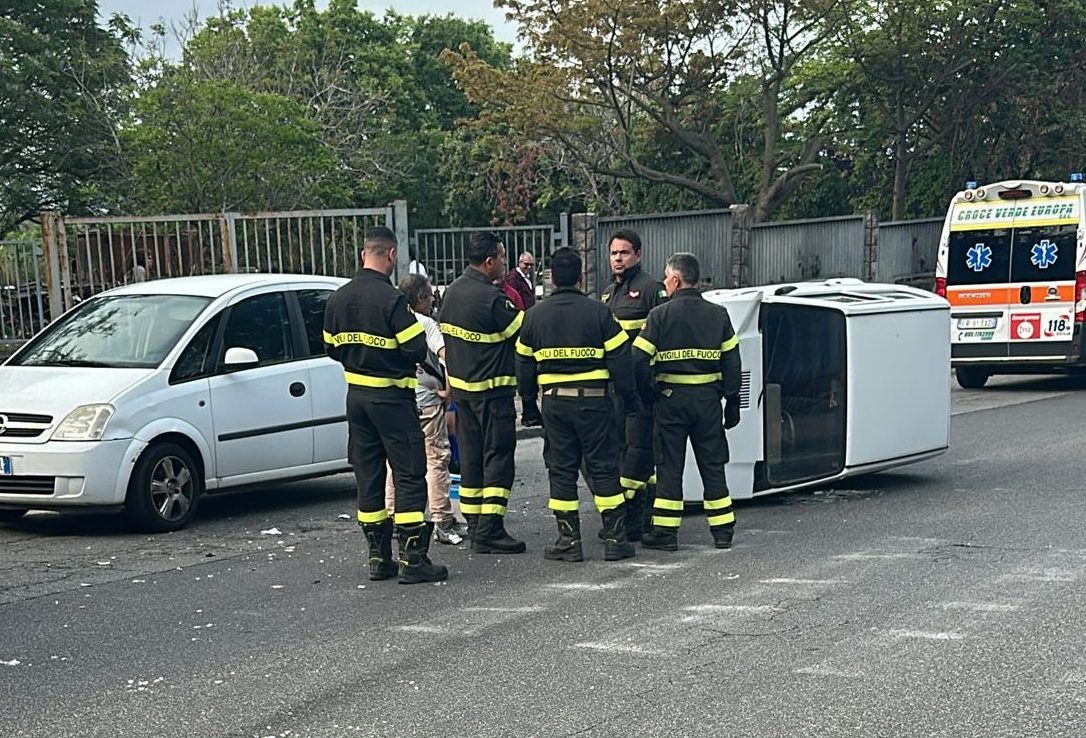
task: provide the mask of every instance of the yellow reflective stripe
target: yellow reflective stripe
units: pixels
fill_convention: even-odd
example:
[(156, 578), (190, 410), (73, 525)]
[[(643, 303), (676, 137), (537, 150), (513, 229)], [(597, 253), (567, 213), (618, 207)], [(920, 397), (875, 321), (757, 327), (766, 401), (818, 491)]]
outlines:
[(418, 385), (417, 377), (398, 378), (378, 377), (366, 375), (345, 371), (345, 377), (348, 384), (359, 386), (379, 388), (389, 388), (394, 387), (408, 389), (415, 389)]
[(653, 501), (653, 507), (658, 510), (681, 511), (684, 509), (684, 504), (682, 500), (674, 500), (658, 497)]
[(486, 515), (494, 515), (505, 516), (506, 512), (506, 506), (501, 504), (484, 504), (479, 506), (479, 514)]
[(623, 329), (628, 331), (639, 330), (645, 325), (647, 318), (636, 319), (626, 320), (618, 319), (618, 323)]
[(515, 387), (517, 383), (515, 376), (498, 376), (485, 380), (473, 382), (466, 381), (449, 375), (448, 378), (449, 385), (454, 388), (466, 391), (479, 392), (500, 387)]
[(526, 345), (518, 338), (515, 344), (515, 349), (518, 354), (522, 356), (529, 357), (534, 356), (531, 348)]
[(548, 502), (548, 508), (558, 512), (577, 512), (579, 508), (579, 502), (576, 500), (561, 500), (553, 498), (550, 498)]
[(643, 489), (647, 486), (646, 482), (636, 480), (624, 477), (620, 477), (620, 484), (624, 489), (635, 490), (639, 490)]
[(725, 353), (735, 348), (739, 345), (739, 341), (738, 336), (733, 335), (733, 337), (727, 340), (722, 344), (721, 349), (722, 353)]
[(477, 515), (481, 514), (481, 505), (466, 502), (461, 500), (459, 507), (462, 514), (467, 515)]
[(704, 499), (704, 510), (718, 510), (730, 508), (732, 504), (730, 496), (728, 496), (721, 499), (714, 500)]
[(417, 321), (414, 324), (402, 330), (395, 334), (395, 339), (400, 343), (405, 343), (424, 332), (424, 328), (421, 322)]
[(552, 360), (602, 359), (605, 355), (604, 349), (589, 347), (554, 347), (540, 349), (534, 352), (534, 356), (537, 361)]
[(653, 473), (649, 478), (647, 483), (650, 485), (655, 485), (657, 482), (657, 478), (655, 473)]
[(544, 385), (596, 380), (606, 380), (610, 378), (609, 370), (605, 369), (599, 369), (590, 371), (571, 374), (551, 373), (540, 374), (537, 380), (539, 385)]
[(623, 331), (619, 331), (613, 336), (605, 341), (604, 346), (604, 352), (610, 352), (615, 350), (625, 343), (629, 338), (628, 334)]
[(508, 489), (497, 487), (484, 487), (479, 490), (481, 497), (496, 497), (508, 500), (510, 492)]
[(714, 527), (735, 522), (735, 516), (733, 512), (727, 512), (729, 513), (713, 516), (707, 516), (707, 522), (710, 527)]
[(596, 507), (599, 512), (605, 512), (618, 507), (626, 502), (624, 494), (620, 493), (619, 494), (608, 496), (594, 496), (594, 502)]
[[(376, 335), (359, 331), (341, 332), (333, 335), (326, 331), (323, 333), (325, 343), (338, 347), (342, 345), (363, 345), (374, 348), (385, 349), (395, 349), (400, 345), (395, 338)], [(421, 324), (416, 323), (421, 330)]]
[(499, 343), (515, 335), (523, 322), (523, 312), (518, 312), (516, 318), (502, 331), (498, 333), (485, 333), (468, 329), (449, 323), (440, 323), (441, 333), (469, 342), (478, 343)]
[(656, 354), (656, 361), (661, 362), (684, 360), (690, 359), (716, 361), (720, 360), (723, 352), (719, 349), (711, 349), (681, 348), (662, 351)]
[(366, 512), (359, 510), (357, 513), (357, 521), (362, 524), (372, 524), (382, 522), (388, 518), (388, 513), (386, 509), (383, 508), (373, 512)]
[(633, 347), (639, 349), (650, 356), (656, 355), (656, 346), (639, 334), (634, 340)]
[(482, 498), (482, 488), (473, 488), (461, 487), (459, 491), (459, 495), (462, 501), (465, 498)]
[(706, 384), (722, 380), (722, 374), (718, 372), (709, 374), (694, 374), (688, 375), (663, 373), (656, 376), (657, 381), (662, 383), (694, 385)]
[(676, 517), (652, 516), (652, 522), (654, 526), (661, 527), (678, 528), (681, 524), (681, 518)]
[(633, 500), (636, 494), (635, 490), (629, 489), (625, 489), (624, 494), (627, 500)]
[(416, 512), (396, 512), (394, 515), (394, 521), (396, 525), (404, 525), (415, 524), (424, 522), (424, 516), (423, 512), (420, 511)]

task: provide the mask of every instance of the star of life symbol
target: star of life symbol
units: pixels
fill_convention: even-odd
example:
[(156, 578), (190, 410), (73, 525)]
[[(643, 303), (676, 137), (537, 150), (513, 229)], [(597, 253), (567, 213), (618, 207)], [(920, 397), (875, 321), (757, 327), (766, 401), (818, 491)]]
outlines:
[(967, 267), (978, 273), (990, 266), (992, 262), (992, 249), (982, 242), (978, 242), (967, 251), (966, 263)]
[(1047, 238), (1032, 246), (1031, 253), (1031, 263), (1041, 269), (1046, 269), (1055, 263), (1058, 257), (1058, 245)]

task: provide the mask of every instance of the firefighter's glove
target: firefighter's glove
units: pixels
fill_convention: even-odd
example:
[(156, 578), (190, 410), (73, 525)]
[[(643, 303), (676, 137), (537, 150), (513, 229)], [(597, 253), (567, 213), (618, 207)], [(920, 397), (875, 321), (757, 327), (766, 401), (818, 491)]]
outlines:
[(724, 412), (724, 428), (728, 430), (735, 427), (740, 422), (740, 400), (738, 396), (735, 396), (726, 398)]

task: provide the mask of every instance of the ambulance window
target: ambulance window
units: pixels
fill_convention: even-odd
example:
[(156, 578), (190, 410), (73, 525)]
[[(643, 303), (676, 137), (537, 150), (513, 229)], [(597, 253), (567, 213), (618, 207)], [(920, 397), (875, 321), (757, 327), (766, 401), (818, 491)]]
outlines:
[(1008, 282), (1010, 271), (1010, 257), (1011, 233), (1009, 229), (990, 229), (952, 232), (950, 237), (947, 270), (947, 281), (949, 285), (1000, 284)]
[(1011, 282), (1019, 282), (1069, 281), (1075, 279), (1076, 247), (1076, 226), (1072, 224), (1058, 226), (1036, 226), (1025, 228), (1015, 228), (1011, 268)]

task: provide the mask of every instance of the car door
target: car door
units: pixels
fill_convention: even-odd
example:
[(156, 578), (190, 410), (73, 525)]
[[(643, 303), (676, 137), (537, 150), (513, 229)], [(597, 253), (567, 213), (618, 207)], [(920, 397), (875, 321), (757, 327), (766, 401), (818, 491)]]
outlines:
[(300, 312), (300, 318), (305, 328), (306, 363), (310, 372), (312, 386), (314, 463), (319, 464), (347, 464), (347, 430), (345, 406), (347, 388), (342, 366), (327, 356), (323, 338), (323, 321), (325, 306), (334, 289), (330, 287), (316, 286), (304, 286), (293, 292)]
[[(228, 308), (218, 354), (218, 370), (210, 382), (218, 476), (224, 480), (240, 483), (276, 477), (281, 470), (296, 470), (313, 464), (312, 408), (309, 370), (304, 358), (298, 356), (286, 295), (280, 290), (242, 297)], [(257, 364), (232, 369), (224, 365), (225, 353), (232, 348), (246, 348), (256, 352)]]

